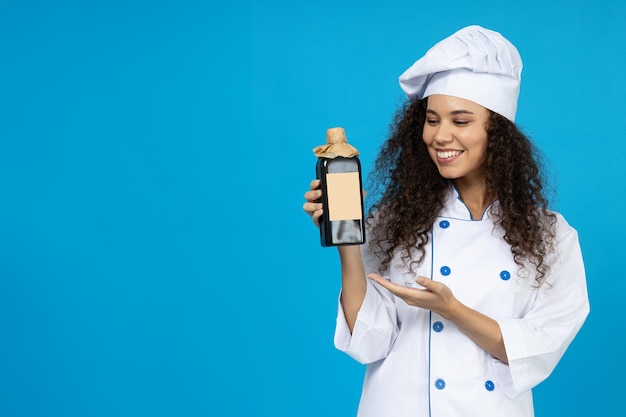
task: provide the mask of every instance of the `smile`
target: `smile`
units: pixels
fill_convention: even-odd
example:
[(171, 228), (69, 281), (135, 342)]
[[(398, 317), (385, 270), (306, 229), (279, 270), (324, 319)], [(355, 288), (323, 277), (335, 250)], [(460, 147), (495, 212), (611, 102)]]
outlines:
[(442, 159), (448, 159), (453, 158), (461, 154), (463, 152), (461, 151), (437, 151), (437, 158)]

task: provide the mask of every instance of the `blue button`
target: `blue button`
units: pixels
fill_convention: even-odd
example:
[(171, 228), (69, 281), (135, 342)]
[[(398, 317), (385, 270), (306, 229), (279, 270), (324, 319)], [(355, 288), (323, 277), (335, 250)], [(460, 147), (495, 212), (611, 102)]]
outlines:
[(436, 332), (441, 332), (443, 330), (444, 326), (442, 322), (438, 321), (433, 324), (433, 330)]
[(442, 220), (441, 222), (440, 220), (439, 226), (443, 229), (449, 228), (450, 224), (447, 220)]
[(449, 275), (451, 272), (450, 268), (448, 266), (444, 266), (440, 268), (440, 270), (441, 274), (445, 276)]
[(435, 382), (435, 387), (440, 390), (444, 389), (446, 384), (445, 385), (445, 381), (442, 379), (437, 379)]
[(502, 272), (501, 270), (500, 276), (502, 280), (506, 280), (505, 281), (510, 279), (511, 275), (508, 271), (504, 270)]
[(492, 381), (488, 380), (485, 383), (485, 388), (489, 391), (493, 391), (495, 387), (495, 385)]

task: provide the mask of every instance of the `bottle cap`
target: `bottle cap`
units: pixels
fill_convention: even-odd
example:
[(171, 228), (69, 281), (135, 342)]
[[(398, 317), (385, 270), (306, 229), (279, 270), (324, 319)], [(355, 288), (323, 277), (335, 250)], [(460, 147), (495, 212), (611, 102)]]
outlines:
[(360, 155), (359, 154), (358, 150), (349, 144), (348, 144), (344, 128), (340, 127), (328, 128), (326, 134), (326, 144), (318, 146), (313, 149), (314, 154), (319, 158), (323, 157), (328, 158), (342, 157), (349, 158)]

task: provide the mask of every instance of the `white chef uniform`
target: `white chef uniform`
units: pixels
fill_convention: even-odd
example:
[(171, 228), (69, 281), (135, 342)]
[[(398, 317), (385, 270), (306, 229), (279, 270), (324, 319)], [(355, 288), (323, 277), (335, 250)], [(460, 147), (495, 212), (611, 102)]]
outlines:
[[(532, 268), (520, 270), (513, 260), (510, 248), (502, 239), (503, 229), (495, 225), (488, 208), (481, 220), (474, 220), (455, 189), (451, 186), (445, 206), (433, 226), (425, 258), (415, 273), (446, 284), (460, 302), (496, 320), (500, 325), (508, 358), (508, 365), (494, 358), (461, 332), (454, 324), (435, 313), (409, 305), (369, 279), (366, 294), (351, 335), (340, 303), (335, 334), (336, 347), (367, 366), (358, 417), (485, 417), (489, 416), (526, 417), (534, 415), (531, 390), (551, 373), (587, 317), (589, 308), (584, 267), (577, 234), (557, 212), (556, 239), (557, 255), (551, 259), (551, 269), (544, 286), (536, 288)], [(392, 281), (401, 285), (414, 281), (416, 275), (409, 273), (397, 255), (386, 274)], [(366, 273), (378, 271), (379, 261), (364, 244), (362, 249)]]

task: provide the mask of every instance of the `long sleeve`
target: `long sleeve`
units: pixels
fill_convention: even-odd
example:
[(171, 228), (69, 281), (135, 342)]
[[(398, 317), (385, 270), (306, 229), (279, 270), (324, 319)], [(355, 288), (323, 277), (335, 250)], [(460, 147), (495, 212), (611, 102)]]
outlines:
[[(394, 296), (386, 289), (367, 279), (367, 285), (366, 294), (358, 314), (352, 334), (347, 324), (341, 302), (341, 296), (339, 297), (337, 319), (334, 342), (336, 348), (344, 352), (362, 364), (368, 364), (385, 358), (398, 335), (398, 321)], [(361, 246), (362, 257), (366, 274), (379, 271), (380, 260), (369, 248), (371, 241)]]
[(337, 321), (334, 341), (336, 348), (346, 353), (359, 362), (365, 364), (374, 362), (385, 358), (397, 336), (398, 330), (395, 306), (392, 296), (387, 290), (368, 280), (366, 294), (351, 335), (344, 314), (341, 302), (338, 303)]
[(497, 371), (501, 378), (510, 382), (506, 390), (507, 395), (514, 397), (534, 387), (550, 375), (582, 326), (590, 310), (586, 282), (586, 276), (577, 232), (557, 213), (557, 258), (551, 269), (546, 285), (539, 289), (535, 300), (529, 311), (521, 319), (509, 319), (499, 320), (509, 362), (508, 366), (503, 364), (499, 364)]

